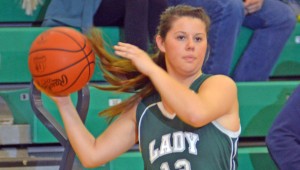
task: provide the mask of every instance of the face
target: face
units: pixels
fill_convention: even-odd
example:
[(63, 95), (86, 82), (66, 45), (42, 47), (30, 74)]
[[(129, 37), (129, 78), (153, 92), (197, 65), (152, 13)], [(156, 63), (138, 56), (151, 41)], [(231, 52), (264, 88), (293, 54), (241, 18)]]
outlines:
[(156, 41), (159, 49), (165, 53), (165, 58), (166, 62), (167, 70), (170, 74), (179, 74), (183, 76), (191, 76), (195, 74), (199, 74), (201, 70), (207, 47), (207, 39), (206, 28), (204, 22), (197, 18), (187, 17), (182, 17), (174, 21), (171, 28), (167, 34), (165, 40), (164, 40), (159, 36), (156, 37)]

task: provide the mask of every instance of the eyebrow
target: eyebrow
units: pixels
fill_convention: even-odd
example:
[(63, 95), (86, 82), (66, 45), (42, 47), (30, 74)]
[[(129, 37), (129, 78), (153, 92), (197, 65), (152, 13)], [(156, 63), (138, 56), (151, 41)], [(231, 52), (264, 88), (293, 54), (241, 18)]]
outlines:
[[(174, 33), (176, 34), (180, 33), (187, 34), (186, 32), (182, 31), (178, 31)], [(200, 33), (193, 34), (196, 35), (205, 35), (205, 33), (204, 33), (198, 32)]]

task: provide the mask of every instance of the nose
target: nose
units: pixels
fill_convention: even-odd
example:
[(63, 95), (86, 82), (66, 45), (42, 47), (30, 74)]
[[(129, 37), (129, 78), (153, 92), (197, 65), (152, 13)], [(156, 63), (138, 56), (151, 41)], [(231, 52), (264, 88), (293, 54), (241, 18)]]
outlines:
[(195, 48), (195, 44), (193, 43), (195, 43), (193, 39), (194, 38), (188, 38), (186, 45), (186, 50), (194, 50)]

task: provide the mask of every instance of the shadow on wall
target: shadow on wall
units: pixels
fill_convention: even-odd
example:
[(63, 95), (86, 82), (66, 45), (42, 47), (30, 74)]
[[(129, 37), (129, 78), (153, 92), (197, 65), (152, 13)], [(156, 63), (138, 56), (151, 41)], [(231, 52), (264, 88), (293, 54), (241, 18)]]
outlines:
[(273, 71), (273, 75), (282, 76), (300, 76), (300, 62), (290, 61), (286, 61), (284, 62), (283, 62), (276, 66)]
[[(276, 101), (269, 105), (268, 105), (260, 110), (250, 121), (246, 127), (244, 131), (245, 134), (267, 134), (273, 122), (278, 114), (281, 110), (282, 107), (287, 100), (291, 93), (291, 89), (284, 88), (279, 94)], [(252, 153), (249, 155), (254, 169), (257, 170), (276, 170), (278, 169), (273, 161), (271, 157), (268, 153)]]
[(276, 117), (281, 110), (288, 98), (291, 94), (291, 89), (285, 88), (279, 93), (279, 94), (276, 101), (271, 104), (266, 106), (259, 110), (259, 111), (249, 122), (245, 128), (243, 133), (246, 134), (251, 134), (255, 135), (264, 136), (268, 133), (269, 129), (271, 126)]

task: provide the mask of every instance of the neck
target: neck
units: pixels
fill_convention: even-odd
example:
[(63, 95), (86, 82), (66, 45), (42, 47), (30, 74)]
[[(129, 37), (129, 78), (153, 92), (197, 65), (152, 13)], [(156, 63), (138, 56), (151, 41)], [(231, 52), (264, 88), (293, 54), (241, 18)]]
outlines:
[(179, 82), (186, 86), (186, 87), (190, 87), (191, 84), (198, 78), (203, 74), (202, 71), (201, 71), (197, 72), (197, 73), (190, 76), (180, 76), (176, 75), (178, 76), (174, 75), (176, 76), (170, 75)]

